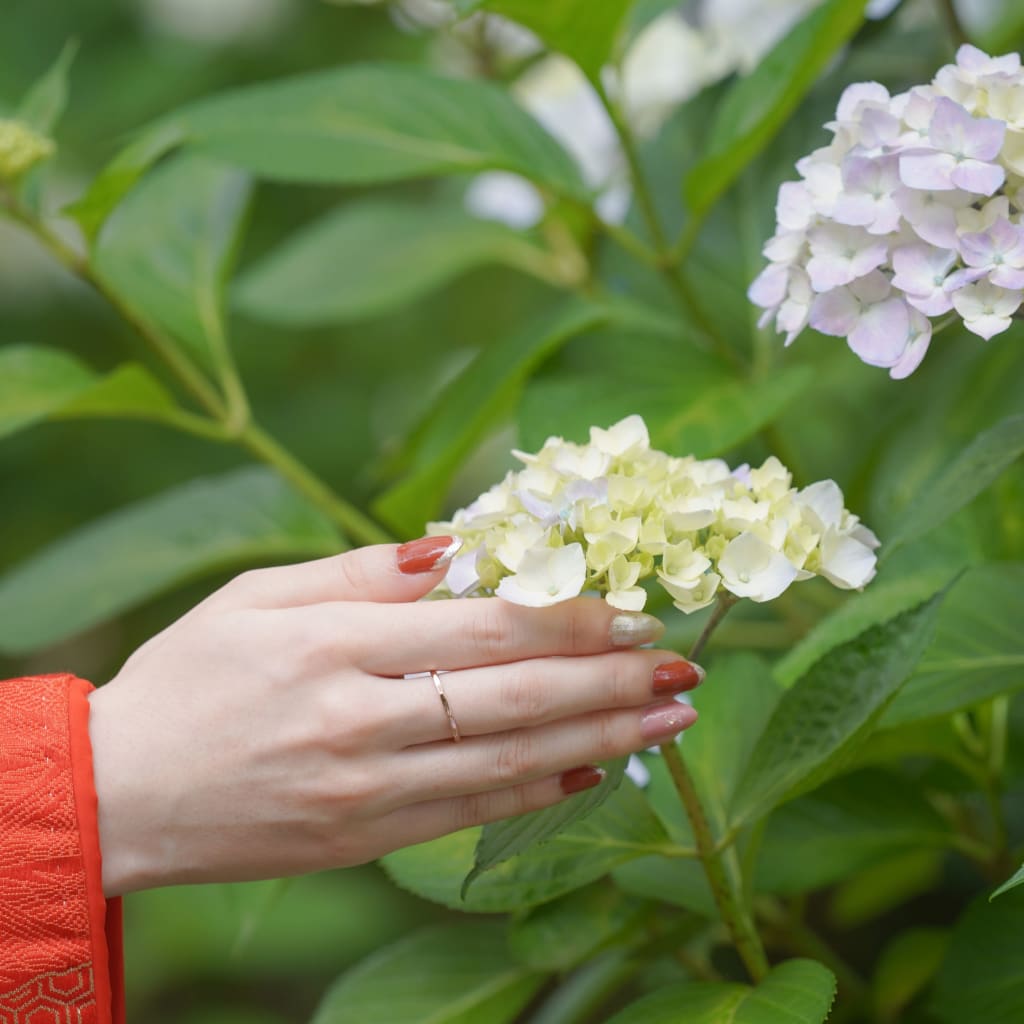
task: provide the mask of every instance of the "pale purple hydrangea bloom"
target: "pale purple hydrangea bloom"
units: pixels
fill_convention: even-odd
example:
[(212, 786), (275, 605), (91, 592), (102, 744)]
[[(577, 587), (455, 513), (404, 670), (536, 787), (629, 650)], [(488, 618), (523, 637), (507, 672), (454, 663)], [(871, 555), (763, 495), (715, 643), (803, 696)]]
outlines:
[(987, 340), (1008, 328), (1024, 297), (1024, 74), (1018, 54), (994, 58), (971, 46), (962, 46), (954, 64), (941, 68), (932, 83), (895, 96), (877, 82), (857, 83), (845, 89), (829, 128), (833, 141), (797, 162), (800, 180), (782, 184), (776, 201), (777, 231), (763, 249), (769, 263), (749, 288), (750, 301), (766, 310), (760, 324), (772, 323), (791, 342), (807, 327), (844, 339), (863, 362), (888, 369), (892, 378), (905, 378), (919, 366), (931, 341), (934, 317), (958, 316), (969, 330)]

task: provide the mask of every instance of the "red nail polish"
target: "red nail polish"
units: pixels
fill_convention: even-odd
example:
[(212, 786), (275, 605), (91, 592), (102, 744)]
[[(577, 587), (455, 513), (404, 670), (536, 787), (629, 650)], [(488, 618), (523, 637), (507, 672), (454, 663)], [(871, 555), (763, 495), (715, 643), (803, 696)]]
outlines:
[(641, 721), (641, 736), (649, 743), (667, 741), (692, 724), (697, 718), (697, 710), (686, 704), (674, 701), (649, 707), (643, 714)]
[(563, 772), (560, 778), (560, 783), (563, 793), (570, 795), (595, 787), (602, 782), (606, 774), (604, 770), (593, 766), (585, 765)]
[(698, 686), (705, 678), (704, 669), (686, 660), (679, 660), (662, 664), (655, 668), (653, 674), (653, 691), (655, 695), (666, 695), (688, 691)]
[(399, 571), (405, 574), (421, 574), (439, 569), (449, 564), (462, 546), (461, 539), (449, 536), (423, 537), (400, 545), (397, 550), (397, 563)]

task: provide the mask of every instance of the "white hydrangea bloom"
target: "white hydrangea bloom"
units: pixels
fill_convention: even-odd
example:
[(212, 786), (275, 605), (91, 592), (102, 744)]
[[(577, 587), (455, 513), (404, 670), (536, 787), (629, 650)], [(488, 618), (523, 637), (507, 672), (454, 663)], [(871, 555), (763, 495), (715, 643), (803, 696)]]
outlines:
[(496, 595), (518, 604), (540, 607), (596, 590), (616, 609), (642, 611), (648, 595), (641, 582), (649, 578), (668, 593), (676, 607), (687, 613), (709, 606), (723, 591), (759, 602), (775, 599), (794, 582), (820, 575), (842, 589), (860, 589), (875, 575), (877, 537), (845, 509), (841, 489), (830, 479), (796, 490), (788, 469), (774, 456), (758, 467), (743, 466), (733, 470), (720, 459), (675, 458), (653, 448), (643, 418), (633, 415), (606, 429), (592, 427), (588, 444), (579, 445), (552, 436), (538, 453), (514, 452), (525, 468), (512, 473), (447, 522), (429, 524), (430, 533), (462, 537), (465, 547), (452, 563), (439, 593), (450, 596)]
[(1024, 297), (1024, 74), (1018, 54), (994, 58), (967, 44), (957, 52), (956, 62), (941, 69), (931, 83), (894, 96), (875, 82), (850, 84), (840, 99), (835, 120), (827, 125), (834, 140), (796, 163), (802, 180), (781, 185), (776, 209), (778, 229), (763, 251), (769, 262), (747, 292), (752, 302), (766, 310), (761, 325), (773, 322), (789, 344), (808, 325), (822, 333), (844, 338), (865, 363), (887, 368), (892, 378), (905, 378), (921, 364), (932, 338), (934, 317), (959, 315), (967, 329), (987, 340), (1008, 328)]

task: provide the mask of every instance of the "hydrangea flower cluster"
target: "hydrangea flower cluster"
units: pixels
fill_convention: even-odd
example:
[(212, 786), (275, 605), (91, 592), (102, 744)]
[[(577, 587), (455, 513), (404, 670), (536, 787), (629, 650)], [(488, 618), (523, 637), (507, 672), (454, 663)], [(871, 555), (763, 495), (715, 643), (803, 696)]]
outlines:
[(648, 593), (639, 581), (654, 576), (680, 610), (689, 613), (708, 606), (723, 592), (760, 602), (775, 599), (795, 581), (821, 575), (842, 589), (862, 588), (875, 575), (877, 538), (845, 508), (841, 489), (830, 479), (796, 490), (789, 471), (773, 456), (760, 467), (731, 469), (723, 460), (673, 457), (651, 448), (645, 421), (635, 414), (607, 429), (591, 428), (589, 445), (578, 445), (552, 436), (538, 454), (513, 453), (524, 464), (449, 521), (429, 524), (429, 533), (461, 537), (465, 547), (453, 561), (439, 591), (444, 596), (498, 596), (523, 606), (548, 606), (588, 591), (598, 591), (615, 608), (639, 612), (645, 605)]
[(789, 345), (808, 324), (822, 333), (846, 338), (851, 349), (867, 364), (888, 368), (892, 378), (904, 378), (920, 366), (933, 334), (932, 318), (949, 314), (961, 318), (967, 329), (987, 340), (1008, 328), (1024, 297), (1024, 74), (1018, 54), (993, 58), (969, 44), (959, 48), (955, 64), (942, 67), (931, 84), (893, 96), (878, 82), (849, 85), (840, 99), (836, 120), (827, 125), (834, 140), (796, 163), (802, 180), (782, 184), (777, 201), (778, 231), (763, 250), (770, 263), (750, 286), (749, 299), (765, 309), (762, 326), (773, 319)]
[(52, 155), (55, 147), (52, 141), (38, 134), (22, 121), (7, 119), (0, 119), (0, 180), (16, 180), (38, 162)]

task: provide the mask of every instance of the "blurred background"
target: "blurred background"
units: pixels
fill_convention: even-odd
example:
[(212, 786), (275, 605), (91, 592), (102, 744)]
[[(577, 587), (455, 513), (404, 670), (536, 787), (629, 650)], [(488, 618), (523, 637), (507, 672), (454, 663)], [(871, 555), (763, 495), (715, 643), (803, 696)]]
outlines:
[[(606, 128), (562, 68), (538, 63), (534, 41), (506, 23), (476, 19), (451, 28), (450, 5), (439, 0), (351, 4), (288, 0), (5, 0), (0, 22), (0, 108), (10, 108), (71, 39), (79, 41), (69, 111), (61, 127), (55, 190), (70, 201), (138, 126), (197, 97), (241, 84), (360, 60), (425, 62), (456, 74), (521, 75), (518, 97), (582, 159), (592, 179), (603, 186), (606, 217), (622, 216), (630, 198), (616, 187), (615, 161), (604, 152)], [(306, 1020), (325, 987), (344, 967), (412, 926), (447, 914), (395, 889), (374, 866), (279, 883), (169, 890), (135, 896), (126, 901), (130, 1020), (149, 1022), (268, 1024)], [(371, 314), (330, 329), (285, 330), (242, 320), (234, 326), (237, 355), (255, 405), (265, 426), (350, 499), (365, 504), (379, 484), (373, 468), (395, 450), (444, 382), (509, 323), (521, 323), (551, 300), (551, 286), (514, 268), (474, 267), (439, 289), (385, 315)], [(0, 447), (0, 572), (80, 524), (190, 478), (245, 463), (239, 452), (153, 427), (97, 421), (75, 426), (47, 423), (17, 435)], [(642, 131), (646, 117), (652, 134), (675, 105), (716, 81), (749, 70), (815, 0), (706, 0), (688, 5), (641, 0), (645, 21), (656, 25), (639, 57), (652, 73), (635, 77), (628, 98)], [(100, 371), (145, 354), (138, 339), (103, 303), (61, 271), (25, 235), (0, 222), (0, 344), (31, 342), (75, 351)], [(872, 3), (876, 18), (852, 63), (807, 101), (815, 110), (795, 120), (812, 138), (845, 81), (876, 77), (893, 89), (927, 79), (952, 55), (939, 3)], [(110, 678), (130, 652), (227, 577), (198, 581), (56, 648), (18, 659), (0, 657), (0, 676), (69, 669), (98, 683)], [(339, 191), (263, 185), (240, 260), (243, 267), (338, 201)], [(1024, 30), (1020, 0), (964, 0), (959, 13), (977, 39), (1018, 50)], [(471, 185), (464, 200), (477, 214), (530, 223), (534, 198), (516, 182), (493, 180)], [(492, 482), (505, 466), (512, 429), (497, 434), (462, 472), (448, 501), (453, 505)], [(856, 364), (846, 369), (867, 388), (886, 387), (885, 375)], [(794, 140), (777, 173), (786, 176), (806, 145)], [(392, 191), (420, 196), (452, 185), (404, 185)], [(770, 203), (760, 218), (770, 228)]]

